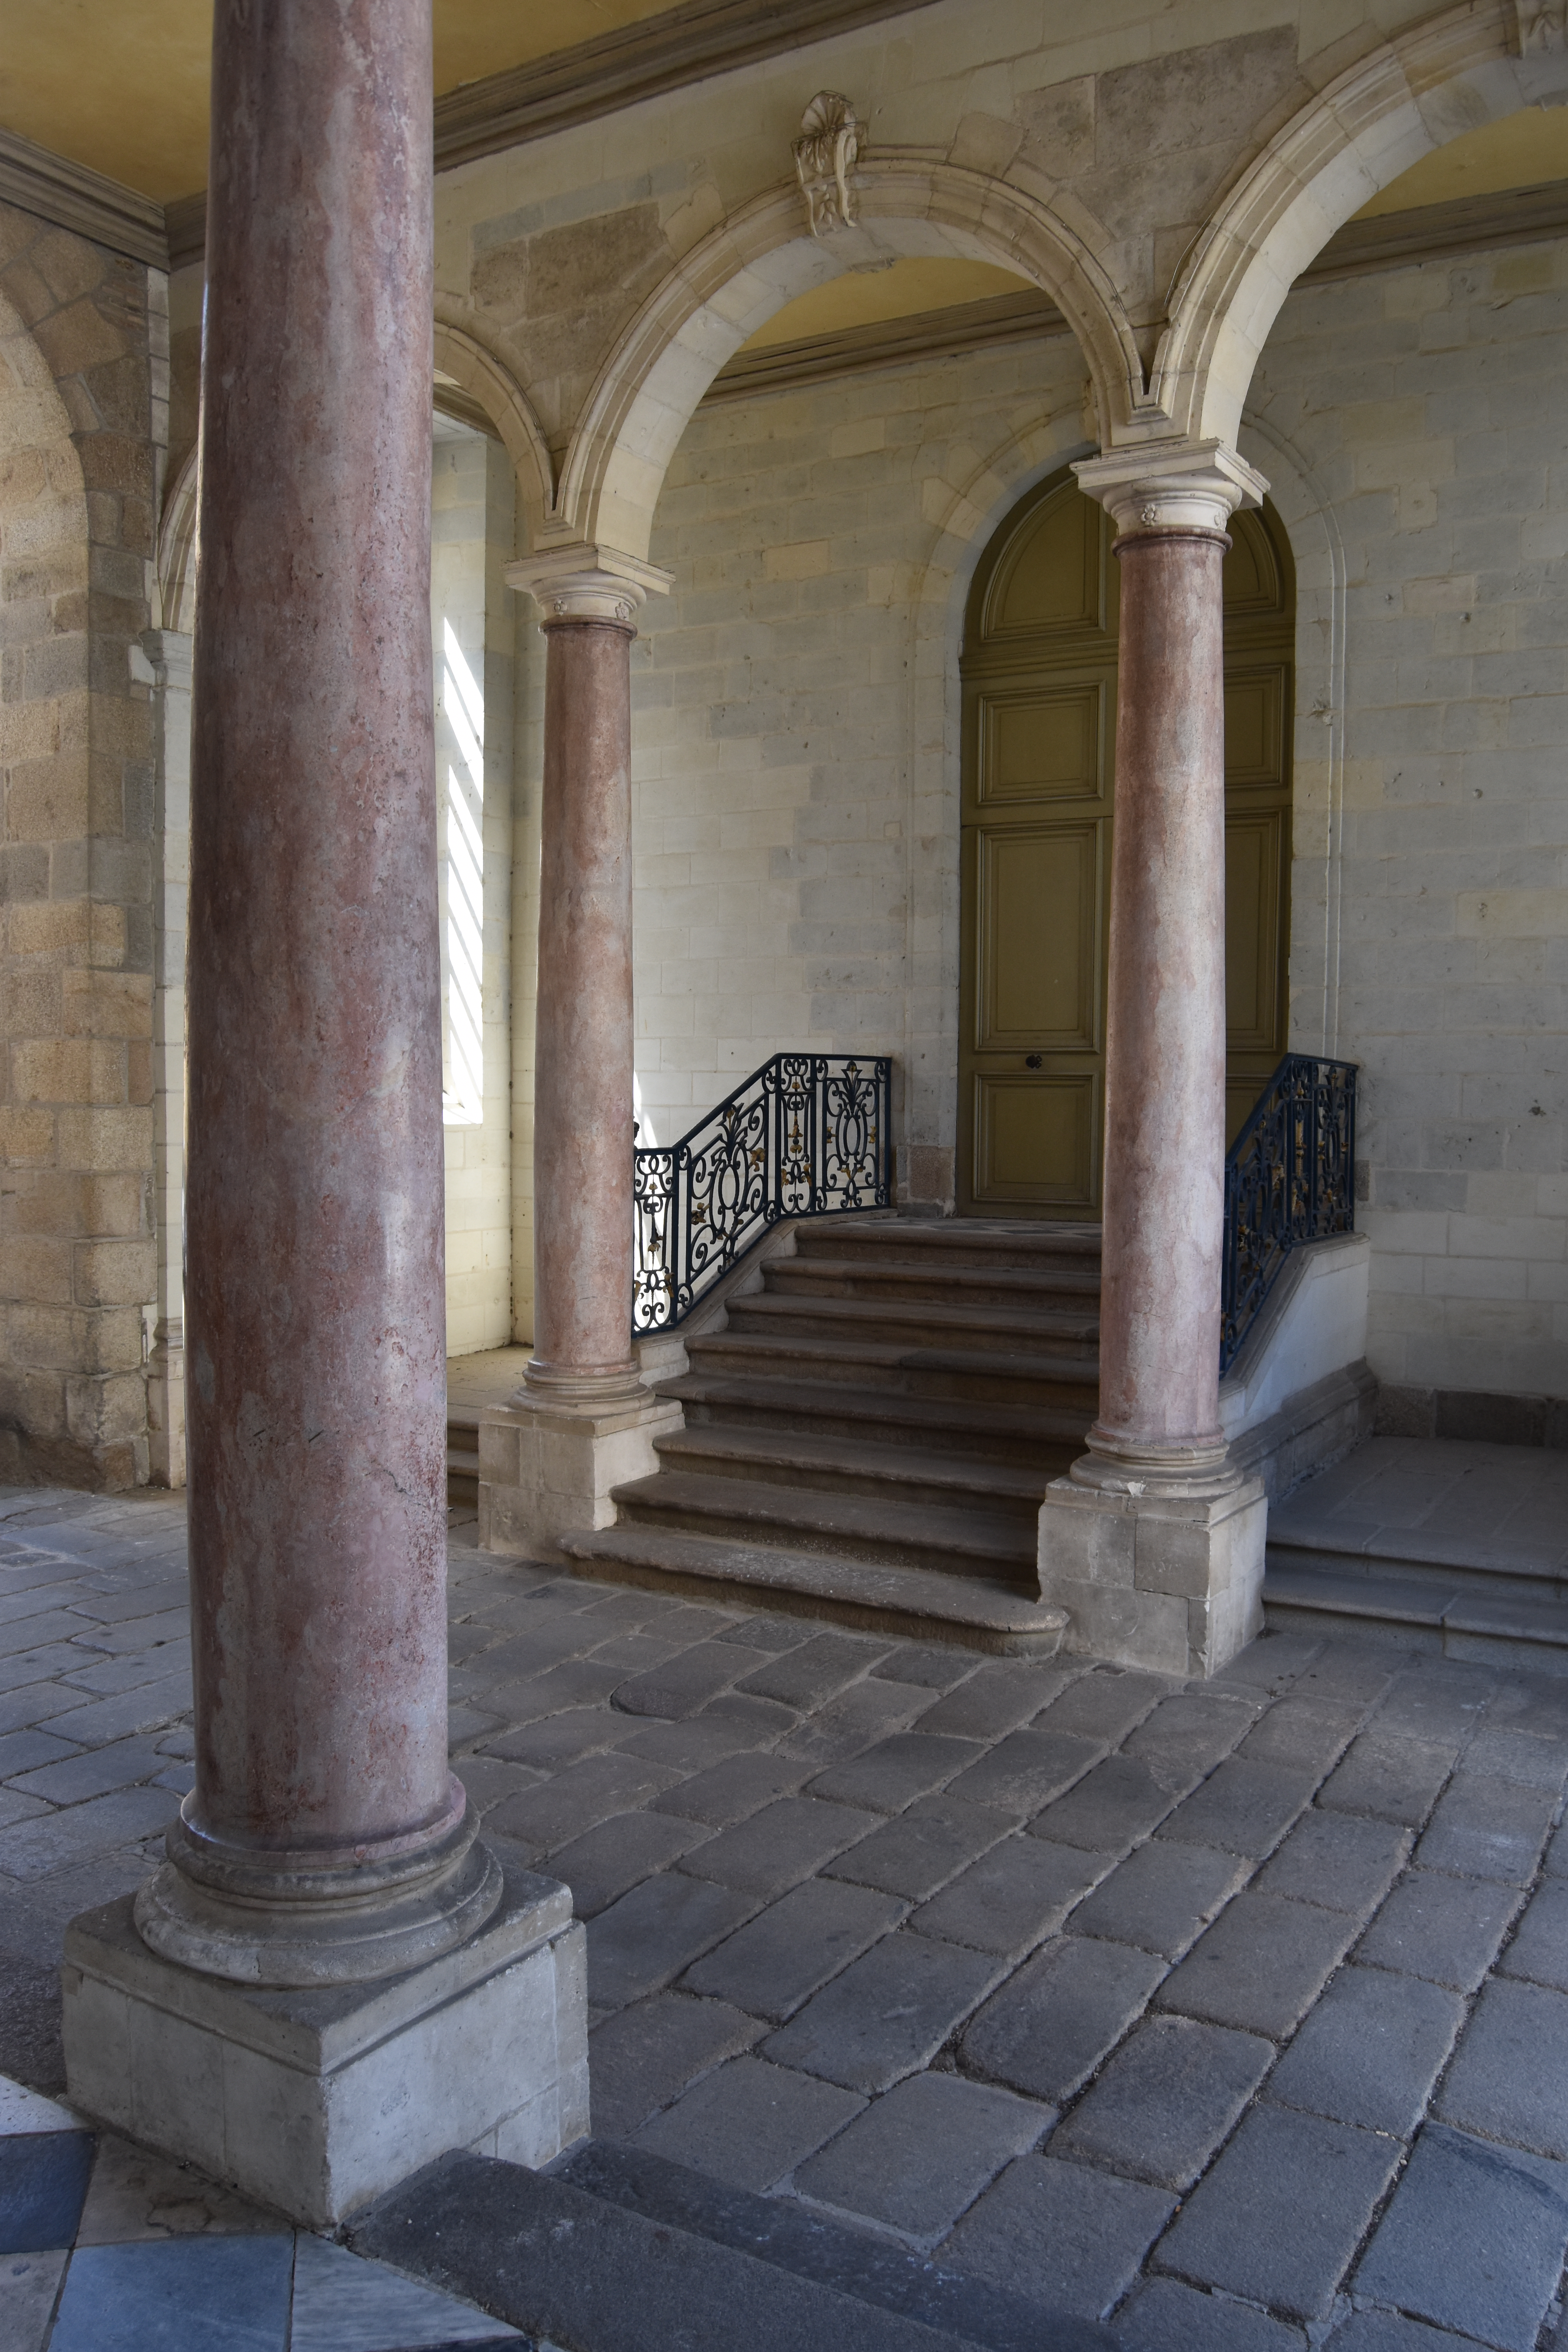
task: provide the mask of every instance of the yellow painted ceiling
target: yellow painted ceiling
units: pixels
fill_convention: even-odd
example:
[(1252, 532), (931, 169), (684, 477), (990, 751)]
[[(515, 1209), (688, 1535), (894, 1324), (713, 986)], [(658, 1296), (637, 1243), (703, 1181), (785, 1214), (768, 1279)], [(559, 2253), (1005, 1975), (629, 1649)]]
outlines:
[(1382, 191), (1356, 217), (1364, 218), (1468, 196), (1477, 196), (1568, 178), (1568, 109), (1535, 107), (1462, 135), (1429, 154)]
[(848, 272), (788, 303), (751, 337), (744, 348), (750, 351), (999, 296), (1031, 290), (1031, 281), (1002, 268), (961, 258), (906, 257), (873, 272)]
[[(163, 202), (201, 190), (206, 182), (211, 0), (0, 0), (0, 124)], [(663, 12), (672, 0), (434, 0), (436, 90), (439, 93)]]

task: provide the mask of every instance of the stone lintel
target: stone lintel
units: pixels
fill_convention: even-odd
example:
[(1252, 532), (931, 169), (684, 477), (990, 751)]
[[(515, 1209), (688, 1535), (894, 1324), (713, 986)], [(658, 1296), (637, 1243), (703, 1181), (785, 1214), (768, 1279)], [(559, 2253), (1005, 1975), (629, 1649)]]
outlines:
[(1184, 1677), (1205, 1678), (1218, 1672), (1263, 1629), (1262, 1590), (1268, 1503), (1262, 1480), (1249, 1477), (1207, 1497), (1086, 1487), (1068, 1476), (1051, 1482), (1039, 1515), (1040, 1597), (1068, 1610), (1069, 1621), (1063, 1651)]
[(485, 1408), (479, 1415), (479, 1548), (550, 1561), (560, 1559), (559, 1538), (610, 1527), (617, 1517), (611, 1489), (657, 1472), (656, 1439), (682, 1426), (680, 1404), (647, 1392), (620, 1403), (575, 1406), (524, 1391), (506, 1405)]
[(538, 2166), (588, 2130), (584, 1937), (566, 1888), (529, 1872), (510, 1872), (494, 1921), (459, 1950), (395, 1979), (330, 1990), (262, 1990), (201, 1975), (153, 1954), (135, 1929), (130, 1895), (77, 1917), (67, 1929), (62, 1982), (68, 2095), (76, 2108), (136, 2141), (189, 2162), (312, 2229), (326, 2229), (453, 2147)]

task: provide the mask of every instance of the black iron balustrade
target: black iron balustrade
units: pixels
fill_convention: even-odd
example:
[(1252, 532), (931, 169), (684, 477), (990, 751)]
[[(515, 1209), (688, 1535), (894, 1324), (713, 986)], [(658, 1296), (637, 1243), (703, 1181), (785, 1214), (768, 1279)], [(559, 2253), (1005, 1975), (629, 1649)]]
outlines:
[(1293, 1246), (1354, 1230), (1353, 1175), (1357, 1065), (1301, 1055), (1289, 1055), (1281, 1061), (1226, 1157), (1220, 1370), (1228, 1371)]
[(782, 1052), (770, 1059), (675, 1144), (637, 1149), (633, 1157), (636, 1233), (633, 1330), (639, 1337), (668, 1328), (680, 1322), (723, 1276), (779, 1221), (889, 1207), (892, 1199), (889, 1058)]

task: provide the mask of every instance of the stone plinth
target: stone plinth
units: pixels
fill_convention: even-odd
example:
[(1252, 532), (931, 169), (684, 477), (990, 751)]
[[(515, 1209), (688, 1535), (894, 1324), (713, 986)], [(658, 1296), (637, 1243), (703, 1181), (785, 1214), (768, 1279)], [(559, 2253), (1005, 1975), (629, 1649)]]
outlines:
[(1038, 1518), (1041, 1598), (1069, 1612), (1063, 1651), (1184, 1677), (1205, 1678), (1217, 1672), (1263, 1630), (1262, 1590), (1268, 1501), (1262, 1479), (1239, 1480), (1217, 1494), (1185, 1496), (1166, 1491), (1139, 1493), (1089, 1487), (1068, 1475), (1051, 1482)]
[(588, 2131), (584, 1929), (572, 1919), (569, 1890), (531, 1873), (508, 1874), (502, 1903), (482, 1932), (438, 1961), (398, 1976), (333, 1990), (270, 1990), (241, 1986), (159, 1958), (137, 1933), (129, 1895), (76, 1918), (67, 1931), (63, 1974), (65, 2041), (72, 2104), (111, 2129), (201, 2168), (313, 2230), (328, 2229), (452, 2147), (537, 2167)]
[(681, 1407), (643, 1391), (639, 1398), (594, 1410), (559, 1405), (525, 1390), (507, 1405), (482, 1410), (479, 1422), (479, 1544), (487, 1551), (516, 1553), (550, 1562), (560, 1557), (560, 1538), (605, 1528), (616, 1521), (612, 1488), (653, 1474), (658, 1466), (654, 1440), (681, 1426)]

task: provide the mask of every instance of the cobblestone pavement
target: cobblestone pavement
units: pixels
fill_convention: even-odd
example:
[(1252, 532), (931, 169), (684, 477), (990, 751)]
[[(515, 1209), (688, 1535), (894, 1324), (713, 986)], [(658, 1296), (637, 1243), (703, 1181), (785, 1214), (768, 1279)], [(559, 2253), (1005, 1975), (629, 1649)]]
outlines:
[[(461, 1525), (452, 1549), (453, 1749), (492, 1841), (568, 1881), (589, 1924), (595, 2127), (742, 2188), (795, 2199), (1058, 2310), (1107, 2317), (1133, 2352), (1432, 2352), (1466, 2344), (1536, 2352), (1556, 2344), (1568, 2224), (1568, 1835), (1555, 1835), (1568, 1764), (1568, 1683), (1352, 1642), (1268, 1637), (1206, 1686), (1092, 1666), (997, 1661), (584, 1581), (479, 1555)], [(0, 2069), (55, 2089), (49, 1977), (68, 1916), (137, 1882), (189, 1777), (179, 1502), (0, 1493), (0, 1898), (7, 2018)]]

